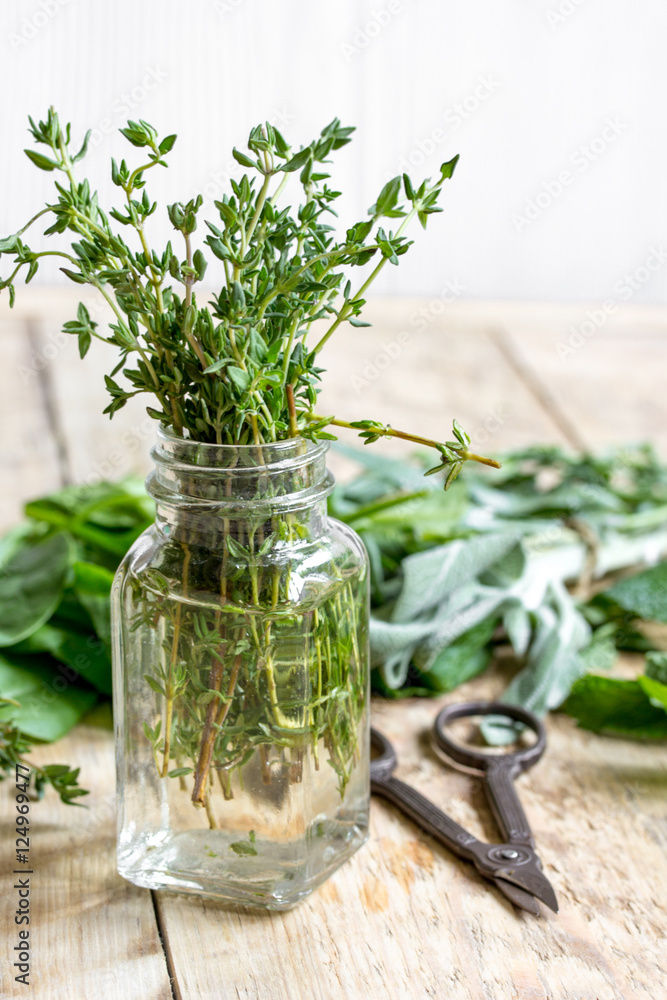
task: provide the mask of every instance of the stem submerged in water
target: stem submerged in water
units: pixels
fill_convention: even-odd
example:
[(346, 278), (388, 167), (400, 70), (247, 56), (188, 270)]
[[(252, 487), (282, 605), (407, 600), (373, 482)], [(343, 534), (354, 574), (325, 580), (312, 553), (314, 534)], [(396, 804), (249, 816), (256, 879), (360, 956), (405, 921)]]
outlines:
[[(168, 773), (171, 750), (171, 734), (173, 717), (174, 691), (174, 673), (178, 658), (181, 627), (182, 604), (179, 600), (176, 605), (174, 620), (174, 628), (166, 690), (167, 697), (166, 704), (165, 730), (163, 759), (161, 777), (166, 777)], [(187, 596), (188, 588), (188, 578), (191, 555), (189, 547), (185, 544), (182, 577), (183, 596)]]
[[(211, 758), (216, 737), (226, 718), (230, 708), (242, 658), (240, 653), (234, 659), (226, 695), (221, 706), (218, 698), (213, 698), (209, 704), (202, 734), (201, 749), (195, 772), (194, 788), (192, 795), (192, 800), (195, 805), (205, 804), (205, 790), (211, 764)], [(218, 693), (224, 672), (224, 659), (220, 659), (218, 663), (213, 667), (209, 679), (209, 691)]]
[[(203, 488), (202, 472), (215, 457), (193, 445), (193, 473), (186, 472), (178, 455), (190, 452), (190, 445), (179, 443), (174, 458), (180, 493), (189, 500), (170, 514), (165, 509), (164, 542), (142, 588), (138, 578), (141, 610), (129, 628), (144, 624), (164, 653), (146, 680), (155, 694), (163, 693), (161, 726), (147, 721), (145, 731), (157, 751), (158, 771), (164, 782), (178, 778), (181, 788), (186, 780), (192, 805), (206, 813), (209, 825), (226, 825), (220, 805), (245, 783), (255, 793), (259, 783), (295, 783), (319, 769), (323, 784), (332, 781), (329, 767), (321, 768), (323, 753), (336, 774), (341, 798), (358, 758), (359, 726), (365, 710), (366, 666), (363, 647), (366, 570), (355, 548), (340, 550), (325, 531), (324, 497), (310, 501), (312, 483), (307, 442), (300, 440), (273, 456), (268, 445), (231, 452), (217, 482)], [(320, 449), (314, 450), (319, 469)]]

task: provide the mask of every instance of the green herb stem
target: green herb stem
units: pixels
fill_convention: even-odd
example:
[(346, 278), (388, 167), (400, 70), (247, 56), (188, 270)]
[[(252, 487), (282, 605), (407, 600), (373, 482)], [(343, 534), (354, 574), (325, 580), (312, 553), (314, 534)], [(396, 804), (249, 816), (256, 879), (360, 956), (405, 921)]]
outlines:
[[(493, 459), (478, 455), (463, 446), (450, 443), (439, 442), (435, 440), (395, 429), (387, 425), (378, 428), (378, 436), (401, 439), (438, 450), (446, 447), (456, 452), (460, 462), (471, 461), (495, 468), (501, 468), (501, 463)], [(359, 431), (361, 422), (353, 423), (336, 418), (328, 418), (312, 413), (304, 414), (307, 421), (336, 426)]]

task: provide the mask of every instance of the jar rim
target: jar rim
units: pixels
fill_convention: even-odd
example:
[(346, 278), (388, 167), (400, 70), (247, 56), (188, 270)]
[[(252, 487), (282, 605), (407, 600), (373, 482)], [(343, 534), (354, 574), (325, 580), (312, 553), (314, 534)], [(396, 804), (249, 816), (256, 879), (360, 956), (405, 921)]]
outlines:
[(231, 449), (250, 452), (259, 448), (286, 450), (300, 443), (305, 443), (316, 448), (328, 449), (328, 442), (324, 440), (313, 441), (300, 435), (275, 441), (244, 444), (208, 442), (199, 441), (195, 439), (182, 437), (176, 434), (172, 428), (160, 423), (157, 432), (158, 437), (170, 442), (186, 445), (196, 446), (204, 449), (219, 450)]
[(169, 428), (159, 424), (156, 443), (151, 453), (156, 464), (166, 462), (172, 466), (179, 465), (184, 469), (199, 469), (203, 474), (207, 468), (212, 472), (234, 467), (239, 475), (245, 470), (256, 473), (261, 469), (267, 472), (289, 468), (296, 469), (301, 466), (311, 464), (326, 455), (330, 442), (320, 439), (314, 441), (301, 436), (278, 441), (246, 444), (222, 444), (202, 442), (178, 436)]
[(258, 502), (279, 509), (300, 509), (328, 496), (333, 487), (333, 477), (326, 471), (325, 456), (329, 446), (326, 440), (313, 441), (300, 437), (275, 442), (248, 445), (212, 444), (179, 437), (169, 428), (159, 425), (157, 442), (151, 453), (155, 466), (154, 472), (146, 479), (148, 491), (160, 504), (181, 506), (184, 502), (205, 508), (213, 506), (236, 511)]

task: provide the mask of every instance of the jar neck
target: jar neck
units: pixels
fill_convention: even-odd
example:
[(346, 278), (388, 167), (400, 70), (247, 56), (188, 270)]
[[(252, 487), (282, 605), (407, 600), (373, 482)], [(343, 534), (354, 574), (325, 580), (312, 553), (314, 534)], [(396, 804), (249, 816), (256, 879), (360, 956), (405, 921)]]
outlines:
[(242, 530), (247, 535), (259, 527), (264, 536), (268, 528), (286, 541), (297, 537), (316, 537), (326, 529), (326, 499), (333, 489), (333, 478), (326, 468), (327, 443), (296, 438), (262, 445), (218, 445), (201, 443), (178, 437), (166, 428), (160, 428), (152, 456), (156, 467), (147, 480), (147, 489), (156, 501), (156, 524), (164, 533), (193, 541), (196, 537)]

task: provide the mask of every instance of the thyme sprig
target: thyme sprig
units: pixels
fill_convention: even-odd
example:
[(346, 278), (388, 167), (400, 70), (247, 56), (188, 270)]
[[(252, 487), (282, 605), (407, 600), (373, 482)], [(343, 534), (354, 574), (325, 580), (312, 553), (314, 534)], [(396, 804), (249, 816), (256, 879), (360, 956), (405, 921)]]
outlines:
[[(21, 272), (29, 283), (44, 257), (61, 257), (63, 272), (75, 283), (95, 287), (115, 313), (105, 337), (83, 303), (64, 330), (77, 337), (82, 358), (95, 337), (119, 348), (120, 361), (105, 379), (111, 400), (105, 411), (112, 416), (134, 395), (146, 393), (154, 397), (146, 412), (180, 435), (208, 443), (261, 444), (299, 435), (312, 439), (333, 437), (328, 426), (355, 428), (367, 444), (390, 435), (425, 444), (439, 452), (440, 462), (432, 471), (447, 470), (446, 488), (467, 460), (498, 465), (468, 450), (468, 436), (454, 423), (455, 441), (443, 443), (398, 431), (372, 420), (349, 422), (314, 414), (322, 371), (318, 356), (340, 325), (369, 326), (361, 317), (368, 289), (388, 263), (396, 265), (413, 243), (403, 234), (415, 216), (425, 229), (429, 215), (443, 211), (437, 203), (444, 184), (453, 174), (459, 156), (443, 163), (436, 178), (415, 185), (406, 173), (386, 183), (365, 218), (338, 236), (331, 222), (340, 193), (328, 186), (330, 155), (349, 143), (354, 130), (333, 119), (310, 144), (295, 151), (271, 123), (251, 129), (247, 153), (234, 148), (234, 159), (248, 170), (215, 205), (219, 218), (205, 223), (209, 234), (195, 246), (202, 197), (167, 206), (168, 216), (179, 237), (180, 250), (169, 242), (160, 252), (149, 248), (145, 225), (158, 208), (146, 190), (148, 170), (166, 165), (177, 136), (160, 137), (147, 121), (130, 121), (120, 133), (145, 156), (136, 166), (112, 160), (111, 175), (122, 202), (105, 212), (89, 182), (75, 178), (75, 165), (86, 156), (89, 132), (76, 153), (70, 146), (70, 124), (63, 128), (53, 107), (42, 122), (30, 119), (30, 132), (41, 150), (25, 150), (34, 166), (57, 175), (55, 198), (13, 235), (0, 241), (0, 255), (13, 257), (13, 270), (1, 283), (14, 303), (16, 280)], [(47, 235), (74, 234), (69, 248), (34, 251), (22, 239), (29, 227), (45, 216)], [(196, 289), (213, 263), (217, 268), (221, 289), (205, 304), (198, 304)], [(292, 174), (298, 174), (302, 198), (295, 211), (280, 202)], [(366, 265), (372, 265), (354, 287), (351, 275)], [(317, 323), (317, 339), (311, 344), (311, 329)], [(122, 369), (124, 385), (115, 379)]]
[[(73, 805), (81, 805), (76, 799), (90, 793), (86, 790), (80, 787), (78, 781), (80, 770), (63, 764), (36, 765), (25, 757), (38, 741), (31, 738), (10, 722), (0, 722), (0, 781), (15, 776), (25, 783), (25, 789), (33, 798), (42, 799), (46, 786), (50, 785), (57, 793), (64, 804)], [(14, 699), (0, 698), (0, 704), (5, 705)]]

